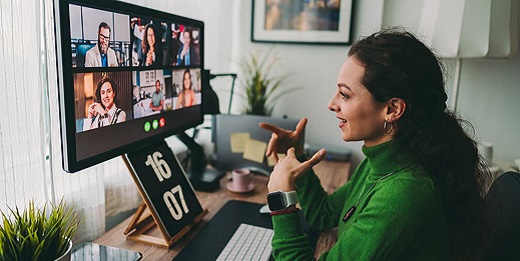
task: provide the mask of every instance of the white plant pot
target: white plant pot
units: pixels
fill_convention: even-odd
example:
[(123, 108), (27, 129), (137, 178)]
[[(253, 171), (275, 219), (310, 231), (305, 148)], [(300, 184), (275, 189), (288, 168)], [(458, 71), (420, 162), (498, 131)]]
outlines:
[(69, 245), (66, 252), (61, 256), (54, 260), (57, 261), (70, 261), (71, 259), (71, 255), (73, 244), (71, 239), (68, 239)]

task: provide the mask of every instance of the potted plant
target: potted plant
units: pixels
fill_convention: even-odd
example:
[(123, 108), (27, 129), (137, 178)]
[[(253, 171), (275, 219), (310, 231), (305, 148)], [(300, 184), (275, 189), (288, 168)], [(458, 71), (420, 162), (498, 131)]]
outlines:
[(272, 48), (261, 58), (259, 52), (254, 52), (242, 59), (240, 65), (242, 69), (243, 78), (239, 79), (242, 86), (247, 104), (244, 110), (244, 114), (249, 114), (265, 116), (270, 116), (278, 99), (287, 93), (296, 90), (286, 84), (287, 75), (283, 74), (279, 75), (273, 75), (272, 72), (273, 66), (278, 63), (280, 59), (276, 53), (272, 53)]
[(0, 261), (9, 260), (61, 260), (70, 260), (70, 255), (72, 247), (72, 238), (80, 222), (79, 218), (72, 207), (67, 207), (63, 199), (57, 205), (51, 204), (45, 204), (42, 208), (38, 208), (32, 199), (27, 208), (21, 211), (17, 208), (10, 208), (8, 213), (0, 211), (2, 215), (0, 227)]

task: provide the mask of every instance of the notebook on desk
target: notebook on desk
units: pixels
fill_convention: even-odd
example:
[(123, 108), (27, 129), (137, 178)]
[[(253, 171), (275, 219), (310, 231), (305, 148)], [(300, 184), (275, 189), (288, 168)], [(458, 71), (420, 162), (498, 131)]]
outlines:
[[(270, 215), (266, 214), (260, 214), (259, 209), (264, 205), (260, 204), (235, 200), (229, 200), (217, 213), (173, 260), (216, 260), (224, 249), (239, 227), (244, 224), (265, 228), (272, 229), (272, 223)], [(314, 247), (319, 233), (311, 229), (303, 222), (304, 231), (308, 234), (312, 246)], [(302, 215), (299, 219), (303, 220)], [(268, 242), (269, 246), (272, 243)]]

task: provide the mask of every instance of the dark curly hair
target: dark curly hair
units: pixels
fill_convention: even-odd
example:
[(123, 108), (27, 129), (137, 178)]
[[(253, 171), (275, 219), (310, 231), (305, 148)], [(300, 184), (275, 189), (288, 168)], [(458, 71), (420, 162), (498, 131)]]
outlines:
[(402, 28), (386, 28), (363, 39), (354, 44), (349, 51), (348, 56), (358, 59), (365, 67), (365, 74), (361, 82), (378, 102), (385, 102), (393, 98), (401, 98), (406, 104), (406, 111), (396, 123), (395, 141), (401, 150), (408, 151), (427, 172), (441, 192), (450, 225), (451, 250), (454, 260), (478, 260), (489, 229), (485, 213), (485, 205), (483, 197), (491, 176), (478, 153), (476, 142), (466, 133), (465, 129), (474, 131), (470, 123), (461, 119), (446, 107), (447, 95), (444, 88), (444, 67), (434, 53), (411, 33)]
[(160, 46), (161, 40), (159, 28), (155, 25), (151, 23), (150, 23), (146, 25), (146, 26), (143, 33), (143, 40), (141, 44), (143, 54), (146, 54), (150, 48), (147, 38), (148, 29), (149, 29), (153, 30), (154, 34), (154, 40), (155, 38), (154, 45), (155, 50), (158, 50)]

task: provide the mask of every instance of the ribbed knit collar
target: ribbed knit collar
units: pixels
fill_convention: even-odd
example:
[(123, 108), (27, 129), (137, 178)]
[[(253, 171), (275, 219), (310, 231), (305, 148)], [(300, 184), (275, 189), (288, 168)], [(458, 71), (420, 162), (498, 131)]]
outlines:
[(367, 147), (363, 144), (362, 151), (366, 157), (371, 168), (371, 174), (375, 176), (382, 176), (390, 173), (394, 171), (398, 171), (409, 166), (414, 162), (412, 157), (408, 154), (401, 151), (397, 148), (397, 143), (395, 140), (391, 140), (384, 143), (371, 147)]

